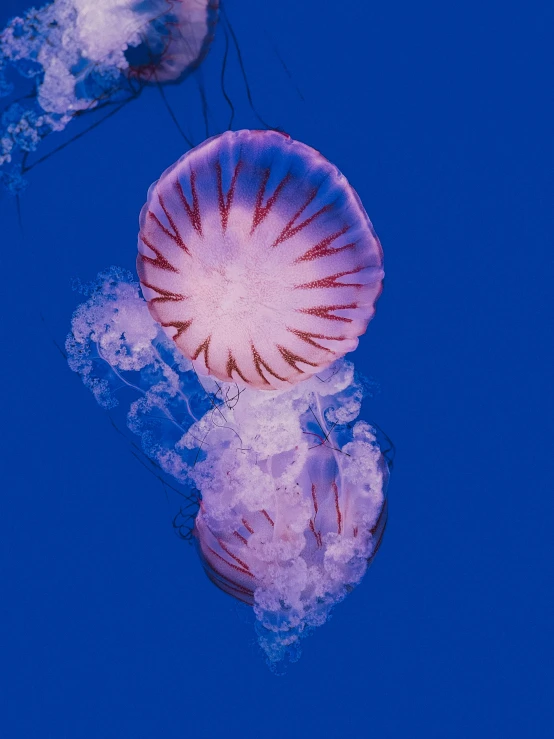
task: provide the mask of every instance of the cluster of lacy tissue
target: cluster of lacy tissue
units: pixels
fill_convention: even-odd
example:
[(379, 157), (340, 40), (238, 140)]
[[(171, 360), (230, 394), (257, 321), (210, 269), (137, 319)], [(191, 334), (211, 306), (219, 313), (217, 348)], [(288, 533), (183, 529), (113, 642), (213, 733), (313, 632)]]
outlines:
[[(141, 438), (143, 449), (165, 472), (199, 492), (202, 528), (238, 557), (250, 574), (259, 641), (271, 665), (299, 656), (299, 638), (327, 619), (331, 610), (362, 578), (378, 544), (373, 532), (383, 508), (388, 473), (372, 427), (357, 419), (365, 389), (349, 361), (340, 360), (322, 374), (311, 378), (285, 391), (263, 392), (199, 375), (153, 321), (137, 285), (128, 273), (115, 269), (100, 274), (96, 282), (86, 290), (87, 300), (76, 310), (66, 345), (71, 368), (78, 373), (103, 407), (125, 406), (129, 428)], [(335, 482), (341, 498), (342, 516), (338, 533), (334, 504), (326, 510), (323, 496), (320, 503), (320, 540), (314, 535), (313, 481), (325, 488)], [(263, 510), (273, 523), (252, 533), (240, 550), (236, 546), (243, 521), (253, 520)]]

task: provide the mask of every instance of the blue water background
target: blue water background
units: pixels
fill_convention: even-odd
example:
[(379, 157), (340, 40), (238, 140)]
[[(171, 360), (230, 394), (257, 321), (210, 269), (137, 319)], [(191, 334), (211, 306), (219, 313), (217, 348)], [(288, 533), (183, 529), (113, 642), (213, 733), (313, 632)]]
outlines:
[[(117, 115), (33, 170), (18, 220), (15, 202), (4, 194), (0, 200), (2, 272), (2, 487), (0, 509), (0, 732), (4, 737), (240, 739), (380, 737), (407, 739), (552, 737), (553, 503), (552, 298), (554, 213), (552, 5), (411, 2), (228, 1), (228, 12), (239, 40), (256, 107), (266, 120), (316, 148), (339, 166), (359, 193), (383, 243), (387, 276), (376, 317), (353, 358), (360, 369), (377, 380), (382, 390), (363, 412), (388, 432), (398, 450), (390, 487), (390, 520), (382, 547), (363, 584), (336, 610), (330, 622), (305, 641), (303, 658), (280, 679), (269, 673), (259, 653), (249, 615), (209, 583), (193, 550), (175, 536), (170, 522), (176, 510), (65, 363), (53, 341), (62, 342), (78, 297), (71, 289), (71, 278), (90, 279), (111, 263), (134, 269), (138, 215), (148, 187), (186, 148), (156, 89), (151, 89)], [(218, 86), (224, 40), (221, 34), (202, 71), (212, 117), (212, 133), (226, 129), (229, 111)], [(198, 143), (205, 135), (196, 84), (191, 80), (166, 92), (174, 113)], [(256, 127), (233, 54), (227, 72), (229, 94), (237, 109), (234, 127)], [(26, 5), (19, 0), (2, 0), (0, 25)]]

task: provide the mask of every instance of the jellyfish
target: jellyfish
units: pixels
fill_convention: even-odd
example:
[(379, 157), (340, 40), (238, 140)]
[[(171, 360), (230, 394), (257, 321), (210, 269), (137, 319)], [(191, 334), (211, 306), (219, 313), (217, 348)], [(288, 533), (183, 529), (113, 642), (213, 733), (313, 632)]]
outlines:
[(253, 388), (270, 391), (289, 387), (316, 374), (356, 347), (372, 316), (383, 285), (383, 254), (379, 241), (357, 194), (337, 168), (314, 149), (279, 132), (242, 130), (217, 136), (196, 147), (171, 166), (150, 189), (140, 216), (137, 268), (142, 290), (154, 319), (201, 374), (208, 374), (225, 382), (239, 382)]
[(189, 507), (179, 511), (179, 522), (189, 510), (185, 538), (193, 538), (206, 574), (220, 590), (253, 608), (259, 644), (270, 667), (277, 672), (299, 657), (302, 639), (327, 620), (332, 610), (363, 578), (381, 542), (387, 514), (388, 465), (375, 428), (358, 417), (369, 388), (350, 362), (340, 357), (327, 368), (287, 387), (263, 392), (252, 386), (197, 373), (192, 360), (186, 357), (155, 320), (130, 273), (114, 268), (100, 274), (93, 284), (82, 289), (87, 299), (76, 309), (66, 344), (69, 363), (104, 408), (123, 411), (128, 430), (139, 439), (145, 455), (182, 490)]
[[(207, 440), (211, 448), (190, 472), (201, 494), (194, 530), (205, 573), (218, 588), (254, 608), (259, 643), (271, 668), (282, 669), (282, 664), (296, 660), (300, 654), (300, 640), (326, 621), (333, 608), (362, 580), (380, 545), (387, 517), (386, 492), (389, 471), (374, 428), (358, 418), (362, 394), (352, 364), (341, 358), (325, 372), (287, 390), (264, 393), (247, 388), (238, 403), (226, 413), (226, 423), (210, 429)], [(191, 447), (208, 432), (205, 419), (192, 426), (182, 443)]]
[(198, 66), (206, 54), (213, 36), (218, 10), (218, 0), (66, 0), (55, 0), (39, 9), (31, 9), (21, 17), (14, 18), (0, 34), (0, 97), (11, 95), (14, 86), (7, 78), (8, 69), (12, 69), (33, 82), (34, 90), (12, 101), (0, 116), (0, 180), (10, 192), (19, 193), (25, 185), (23, 175), (30, 168), (26, 159), (51, 132), (63, 130), (73, 118), (106, 108), (115, 109), (138, 96), (147, 84), (177, 83)]

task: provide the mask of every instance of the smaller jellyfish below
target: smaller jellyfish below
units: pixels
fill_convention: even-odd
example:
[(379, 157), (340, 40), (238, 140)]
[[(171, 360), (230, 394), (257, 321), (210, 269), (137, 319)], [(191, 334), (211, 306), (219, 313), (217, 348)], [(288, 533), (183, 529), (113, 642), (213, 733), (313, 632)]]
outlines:
[(283, 663), (298, 659), (301, 638), (326, 621), (331, 610), (361, 581), (381, 542), (387, 517), (386, 492), (389, 474), (388, 464), (378, 444), (375, 430), (366, 422), (357, 420), (363, 392), (350, 363), (341, 359), (319, 377), (314, 377), (288, 391), (268, 393), (245, 389), (236, 405), (225, 413), (226, 424), (208, 430), (208, 418), (194, 425), (180, 444), (194, 447), (200, 437), (210, 446), (206, 457), (191, 470), (191, 476), (202, 495), (194, 529), (205, 571), (214, 584), (237, 599), (254, 607), (259, 642), (271, 667), (280, 670)]
[(358, 196), (338, 169), (312, 148), (276, 131), (242, 131), (215, 136), (184, 155), (152, 185), (140, 217), (137, 268), (144, 296), (152, 314), (185, 356), (192, 360), (200, 373), (266, 390), (289, 387), (329, 366), (338, 358), (355, 349), (375, 311), (384, 276), (382, 248)]
[(185, 488), (198, 504), (194, 530), (200, 557), (208, 577), (222, 590), (254, 608), (259, 642), (271, 668), (281, 672), (282, 666), (299, 658), (301, 638), (326, 621), (331, 610), (361, 581), (381, 542), (386, 520), (386, 490), (390, 471), (372, 426), (358, 419), (367, 386), (347, 360), (339, 359), (329, 368), (288, 389), (266, 392), (197, 375), (193, 367), (154, 321), (130, 274), (114, 268), (101, 274), (93, 285), (82, 290), (88, 298), (75, 312), (66, 345), (70, 367), (79, 374), (103, 408), (125, 410), (127, 427), (141, 438), (142, 450), (159, 468)]

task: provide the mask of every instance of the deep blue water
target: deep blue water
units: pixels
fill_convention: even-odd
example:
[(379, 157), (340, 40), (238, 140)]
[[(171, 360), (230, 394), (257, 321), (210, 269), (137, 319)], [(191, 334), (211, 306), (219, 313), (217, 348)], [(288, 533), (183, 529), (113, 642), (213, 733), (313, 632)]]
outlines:
[[(1, 382), (3, 392), (2, 481), (0, 528), (0, 732), (4, 737), (138, 738), (412, 737), (551, 737), (553, 493), (552, 315), (554, 155), (552, 9), (545, 3), (519, 5), (374, 2), (327, 5), (314, 0), (270, 2), (228, 0), (228, 11), (240, 43), (254, 102), (263, 119), (318, 149), (339, 167), (359, 193), (383, 243), (387, 278), (376, 316), (353, 358), (360, 369), (377, 380), (382, 390), (363, 413), (391, 435), (398, 452), (389, 490), (389, 523), (382, 547), (363, 583), (304, 644), (303, 658), (281, 678), (269, 673), (258, 650), (249, 614), (208, 582), (193, 549), (173, 535), (171, 520), (176, 511), (65, 363), (53, 341), (63, 342), (78, 297), (71, 289), (71, 278), (90, 279), (110, 264), (134, 268), (138, 215), (148, 187), (186, 148), (156, 89), (150, 89), (118, 114), (29, 173), (30, 186), (21, 199), (21, 228), (13, 199), (0, 199), (3, 308)], [(226, 128), (229, 112), (219, 86), (224, 40), (220, 34), (202, 70), (214, 133)], [(166, 91), (175, 115), (197, 143), (205, 137), (197, 87), (191, 79)], [(227, 69), (228, 90), (236, 108), (234, 128), (256, 127), (234, 55)], [(0, 25), (27, 6), (22, 0), (1, 0)]]

